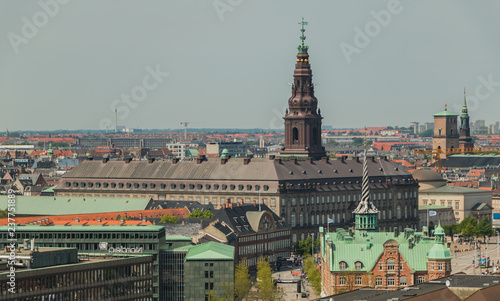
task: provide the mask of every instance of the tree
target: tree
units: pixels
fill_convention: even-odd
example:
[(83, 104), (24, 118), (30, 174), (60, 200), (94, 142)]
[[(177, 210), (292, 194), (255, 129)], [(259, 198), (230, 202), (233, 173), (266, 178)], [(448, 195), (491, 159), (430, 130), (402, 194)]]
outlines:
[(470, 224), (475, 229), (477, 224), (477, 220), (471, 216), (470, 215), (466, 217), (460, 223), (457, 228), (458, 228), (458, 232), (460, 232), (460, 233)]
[(248, 268), (245, 263), (245, 258), (236, 265), (235, 271), (234, 288), (235, 300), (239, 301), (244, 299), (247, 296), (252, 284), (250, 277)]
[(316, 263), (315, 264), (311, 255), (307, 254), (304, 260), (304, 270), (308, 277), (309, 282), (311, 283), (316, 294), (318, 296), (321, 292), (321, 275)]
[(188, 218), (213, 218), (213, 216), (214, 216), (212, 212), (208, 210), (203, 211), (203, 212), (199, 209), (198, 208), (196, 209), (188, 215)]
[(478, 236), (482, 236), (484, 238), (491, 236), (494, 234), (490, 220), (486, 217), (479, 222), (476, 229), (477, 229), (477, 234)]
[(476, 235), (476, 227), (471, 224), (467, 224), (462, 230), (461, 232), (463, 237), (470, 238)]
[(453, 237), (454, 234), (459, 233), (458, 228), (459, 225), (458, 224), (455, 224), (451, 225), (444, 225), (443, 228), (445, 232), (445, 236), (446, 235)]
[(420, 133), (419, 136), (420, 137), (431, 137), (433, 134), (433, 129), (430, 129), (426, 130)]
[[(312, 243), (312, 239), (313, 238), (309, 237), (307, 239), (299, 241), (294, 247), (294, 252), (299, 255), (302, 256), (306, 254), (308, 254), (313, 251), (313, 249), (311, 245)], [(314, 250), (317, 250), (320, 245), (320, 241), (319, 238), (315, 240), (314, 245)]]
[(363, 138), (357, 138), (353, 139), (353, 145), (358, 147), (363, 145), (364, 143), (364, 142)]
[(7, 207), (5, 210), (1, 210), (0, 208), (0, 218), (7, 218), (8, 216), (8, 212)]
[(175, 224), (179, 222), (179, 219), (177, 217), (173, 216), (166, 215), (162, 215), (161, 219), (159, 223), (162, 223)]
[(219, 296), (215, 294), (215, 290), (212, 290), (208, 295), (208, 300), (213, 301), (233, 301), (234, 299), (234, 292), (233, 288), (230, 284), (225, 282), (226, 283), (221, 283), (217, 284), (223, 289), (223, 296)]
[(277, 295), (277, 291), (272, 278), (272, 273), (270, 265), (264, 257), (260, 255), (257, 267), (257, 282), (256, 286), (258, 289), (258, 295), (261, 300), (272, 301), (276, 300)]

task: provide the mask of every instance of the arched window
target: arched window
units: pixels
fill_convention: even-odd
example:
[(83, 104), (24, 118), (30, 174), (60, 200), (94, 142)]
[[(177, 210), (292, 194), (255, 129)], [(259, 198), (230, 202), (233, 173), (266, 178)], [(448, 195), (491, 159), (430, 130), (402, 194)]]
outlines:
[(303, 226), (304, 224), (303, 218), (303, 214), (304, 213), (300, 212), (299, 217), (299, 222), (300, 226)]
[(291, 215), (291, 227), (295, 227), (295, 212), (292, 212)]
[(355, 269), (357, 270), (361, 270), (362, 268), (362, 262), (358, 261), (356, 262), (355, 263)]
[(325, 224), (325, 215), (323, 212), (322, 217), (322, 224)]
[(314, 217), (314, 212), (311, 212), (311, 225), (314, 225), (314, 220), (315, 222)]
[(392, 209), (389, 209), (388, 215), (388, 219), (392, 219)]
[(396, 211), (397, 219), (401, 219), (401, 206), (399, 205), (397, 205)]
[(406, 220), (408, 217), (408, 208), (406, 204), (404, 210), (404, 216)]
[(342, 270), (346, 270), (347, 267), (347, 263), (345, 261), (341, 261), (340, 263), (339, 261), (339, 269)]
[(299, 137), (299, 133), (297, 128), (295, 126), (292, 130), (293, 139), (292, 142), (294, 144), (298, 144)]

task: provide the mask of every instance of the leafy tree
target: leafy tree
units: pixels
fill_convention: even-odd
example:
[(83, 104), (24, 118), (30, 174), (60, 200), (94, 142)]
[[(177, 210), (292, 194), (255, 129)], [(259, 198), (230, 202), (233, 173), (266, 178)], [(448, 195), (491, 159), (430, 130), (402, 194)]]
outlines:
[(5, 210), (1, 210), (0, 208), (0, 218), (7, 218), (8, 216), (8, 212), (7, 207)]
[(215, 294), (215, 290), (212, 290), (208, 295), (208, 300), (213, 301), (233, 301), (234, 299), (234, 294), (233, 287), (228, 283), (219, 283), (218, 285), (222, 287), (223, 289), (223, 296), (219, 296)]
[(358, 147), (363, 145), (364, 143), (364, 142), (363, 138), (357, 138), (353, 139), (353, 145)]
[(386, 126), (388, 127), (385, 129), (390, 130), (395, 129), (391, 126)]
[(261, 300), (272, 301), (277, 300), (277, 290), (272, 278), (272, 273), (270, 265), (264, 257), (260, 255), (257, 267), (257, 281), (256, 286), (258, 289), (258, 295)]
[[(313, 250), (311, 245), (312, 243), (312, 239), (313, 238), (309, 237), (307, 239), (299, 241), (294, 247), (294, 252), (299, 255), (302, 256), (306, 254), (310, 254)], [(314, 245), (314, 250), (317, 250), (320, 245), (320, 241), (319, 238), (315, 240)]]
[(235, 268), (234, 289), (235, 300), (239, 301), (244, 299), (247, 296), (252, 285), (252, 282), (251, 282), (248, 268), (245, 263), (245, 258), (237, 264)]
[(312, 256), (308, 255), (306, 255), (304, 262), (304, 270), (308, 277), (309, 283), (310, 281), (317, 296), (321, 293), (321, 275), (316, 263), (313, 262), (313, 260)]
[(484, 238), (491, 236), (494, 234), (490, 220), (486, 217), (479, 222), (476, 229), (477, 229), (477, 234), (478, 236), (482, 236)]
[(431, 137), (433, 134), (433, 129), (430, 129), (426, 130), (420, 133), (419, 136), (420, 137)]
[(461, 232), (463, 237), (469, 238), (475, 236), (477, 231), (476, 232), (476, 227), (471, 224), (467, 224), (462, 230)]
[(161, 219), (159, 223), (162, 223), (175, 224), (179, 222), (179, 219), (177, 217), (173, 216), (166, 215), (162, 215)]
[(188, 215), (188, 218), (213, 218), (213, 216), (214, 216), (212, 212), (208, 210), (203, 211), (203, 212), (199, 209), (198, 208), (196, 209)]
[(444, 225), (443, 228), (445, 232), (445, 235), (452, 236), (457, 233), (461, 233), (460, 232), (458, 229), (459, 224), (454, 224), (452, 225)]
[(68, 147), (69, 145), (68, 143), (62, 142), (54, 142), (53, 144), (52, 142), (52, 147), (57, 148), (61, 147), (65, 148), (63, 147)]
[(458, 232), (460, 232), (461, 233), (469, 224), (476, 228), (477, 222), (477, 220), (471, 216), (470, 215), (466, 217), (462, 220), (462, 221), (458, 226)]

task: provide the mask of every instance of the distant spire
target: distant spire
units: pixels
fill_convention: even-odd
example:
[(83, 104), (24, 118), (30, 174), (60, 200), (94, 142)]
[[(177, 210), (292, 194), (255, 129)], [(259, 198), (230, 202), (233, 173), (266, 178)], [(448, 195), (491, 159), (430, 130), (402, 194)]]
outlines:
[(462, 109), (462, 113), (467, 114), (468, 112), (466, 100), (466, 91), (464, 86), (464, 97)]
[(308, 48), (308, 47), (309, 46), (305, 45), (305, 41), (306, 37), (304, 33), (305, 33), (305, 25), (308, 25), (308, 22), (305, 22), (303, 17), (302, 20), (299, 24), (301, 25), (301, 36), (300, 38), (302, 42), (301, 41), (301, 45), (298, 46), (298, 51), (301, 52), (307, 52)]

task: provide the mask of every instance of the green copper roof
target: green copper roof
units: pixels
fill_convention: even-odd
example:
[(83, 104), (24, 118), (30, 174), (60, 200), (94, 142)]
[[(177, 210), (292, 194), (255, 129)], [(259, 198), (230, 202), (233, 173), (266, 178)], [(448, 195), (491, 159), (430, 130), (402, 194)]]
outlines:
[[(69, 226), (61, 225), (15, 225), (16, 232), (36, 232), (40, 231), (47, 232), (99, 232), (103, 231), (110, 232), (116, 231), (123, 232), (156, 232), (160, 231), (165, 228), (163, 226), (147, 225), (142, 226), (134, 225), (90, 225), (86, 226), (80, 225), (67, 225)], [(8, 226), (0, 226), (0, 232), (8, 231)]]
[(192, 241), (192, 238), (190, 237), (185, 236), (181, 235), (166, 235), (165, 238), (167, 242), (170, 241)]
[[(15, 196), (15, 206), (16, 214), (21, 215), (35, 215), (39, 216), (46, 215), (62, 215), (79, 214), (102, 213), (124, 211), (144, 210), (147, 206), (150, 200), (149, 198), (113, 198), (91, 197), (45, 196)], [(4, 209), (8, 207), (8, 195), (0, 195), (0, 208)]]
[(57, 185), (53, 185), (55, 186), (52, 186), (46, 189), (42, 190), (42, 192), (48, 192), (52, 193), (54, 192), (54, 188), (58, 186)]
[[(361, 270), (366, 272), (372, 270), (377, 261), (383, 252), (383, 245), (388, 242), (395, 241), (399, 246), (399, 251), (403, 256), (410, 267), (413, 271), (427, 271), (427, 255), (434, 246), (434, 242), (420, 232), (416, 232), (412, 229), (408, 229), (400, 233), (395, 237), (393, 232), (377, 232), (357, 231), (351, 236), (344, 229), (337, 229), (336, 232), (325, 233), (325, 244), (329, 243), (333, 244), (329, 270), (339, 272), (340, 270), (339, 262), (344, 261), (347, 263), (347, 269), (354, 270), (355, 262), (359, 261), (363, 264)], [(322, 255), (326, 254), (323, 249), (326, 246), (322, 243)], [(324, 231), (320, 227), (320, 232)]]
[(418, 209), (421, 210), (425, 210), (442, 209), (446, 209), (450, 207), (435, 205), (430, 204), (432, 205), (427, 205), (419, 206)]
[(197, 245), (190, 248), (187, 254), (185, 259), (186, 261), (191, 260), (234, 260), (234, 248), (235, 247), (215, 242), (209, 242), (203, 244)]
[(451, 112), (446, 109), (445, 110), (435, 114), (433, 116), (437, 117), (441, 117), (450, 116), (450, 117), (455, 116), (459, 116), (456, 114)]
[(451, 255), (450, 250), (445, 246), (440, 244), (436, 244), (432, 246), (432, 247), (429, 251), (428, 259), (451, 259)]

